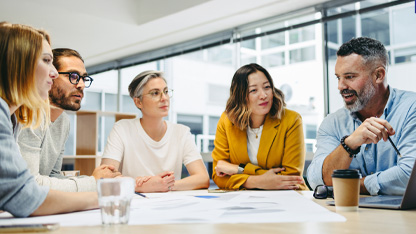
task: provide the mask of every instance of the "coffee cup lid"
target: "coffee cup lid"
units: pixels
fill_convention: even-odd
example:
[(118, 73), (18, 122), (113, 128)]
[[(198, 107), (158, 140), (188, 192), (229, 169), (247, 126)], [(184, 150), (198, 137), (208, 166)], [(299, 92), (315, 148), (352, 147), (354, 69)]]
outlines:
[(358, 170), (354, 169), (346, 169), (342, 170), (334, 170), (332, 176), (334, 178), (361, 178), (361, 174)]

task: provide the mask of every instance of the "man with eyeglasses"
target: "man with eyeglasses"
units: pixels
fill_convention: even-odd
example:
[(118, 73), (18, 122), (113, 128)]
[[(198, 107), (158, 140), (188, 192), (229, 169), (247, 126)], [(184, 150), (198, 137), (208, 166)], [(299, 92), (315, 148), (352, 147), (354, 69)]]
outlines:
[(327, 116), (322, 123), (317, 134), (317, 150), (307, 173), (307, 179), (312, 188), (324, 184), (328, 186), (332, 185), (331, 175), (335, 169), (358, 169), (363, 177), (360, 182), (360, 194), (372, 194), (403, 195), (416, 158), (416, 93), (392, 88), (387, 81), (388, 53), (383, 44), (377, 40), (365, 37), (359, 37), (344, 43), (337, 52), (337, 59), (335, 67), (335, 74), (338, 80), (338, 88), (345, 104), (345, 107)]
[(111, 178), (120, 175), (112, 166), (103, 165), (95, 169), (92, 176), (66, 177), (60, 174), (62, 165), (63, 155), (65, 148), (65, 144), (68, 138), (70, 126), (69, 116), (63, 110), (76, 111), (80, 109), (82, 99), (84, 95), (84, 88), (89, 88), (93, 80), (87, 73), (82, 57), (77, 51), (65, 48), (53, 49), (53, 63), (59, 73), (59, 77), (55, 79), (49, 93), (50, 107), (50, 123), (41, 126), (35, 129), (25, 128), (19, 135), (18, 142), (23, 158), (27, 161), (29, 169), (35, 177), (38, 184), (48, 186), (52, 189), (56, 190), (76, 192), (89, 191), (96, 191), (96, 180), (102, 178)]

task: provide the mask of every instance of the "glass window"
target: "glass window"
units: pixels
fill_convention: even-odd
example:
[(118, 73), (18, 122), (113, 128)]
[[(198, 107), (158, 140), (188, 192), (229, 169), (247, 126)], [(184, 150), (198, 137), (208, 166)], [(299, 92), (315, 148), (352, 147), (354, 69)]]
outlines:
[(361, 1), (359, 2), (360, 6), (361, 9), (373, 6), (378, 5), (389, 2), (390, 1), (392, 0), (364, 0), (366, 1)]
[(241, 66), (252, 63), (256, 63), (257, 61), (257, 60), (256, 56), (247, 55), (245, 56), (242, 55), (241, 58)]
[(99, 130), (98, 139), (98, 151), (100, 155), (104, 150), (106, 143), (107, 138), (113, 127), (115, 122), (115, 116), (100, 116), (98, 125), (99, 123), (98, 132)]
[(342, 38), (341, 41), (343, 43), (348, 41), (352, 39), (353, 38), (357, 37), (356, 28), (356, 16), (353, 16), (341, 19), (340, 18), (341, 24), (341, 28), (337, 29), (341, 31)]
[[(256, 44), (255, 39), (249, 39), (251, 40), (246, 40), (241, 42), (241, 47), (244, 48), (255, 50), (256, 48)], [(241, 32), (241, 38), (243, 38), (250, 35), (256, 34), (256, 30), (255, 29), (252, 29)]]
[(205, 53), (206, 55), (206, 51), (204, 50), (198, 50), (200, 51), (196, 51), (191, 53), (184, 54), (183, 57), (184, 58), (192, 60), (205, 61), (203, 60), (207, 60), (203, 58), (207, 56), (204, 56)]
[(215, 135), (216, 133), (217, 125), (220, 118), (221, 117), (213, 116), (209, 116), (209, 135)]
[(299, 48), (301, 49), (291, 50), (290, 53), (290, 63), (294, 63), (312, 60), (316, 59), (315, 58), (315, 46), (309, 46), (311, 47)]
[(222, 45), (224, 46), (219, 46), (208, 49), (207, 50), (207, 61), (213, 63), (217, 63), (227, 65), (232, 65), (232, 56), (233, 52), (232, 51), (233, 49), (234, 48), (229, 45)]
[(229, 97), (229, 86), (212, 84), (208, 84), (208, 102), (212, 104), (217, 104), (222, 105), (227, 102), (227, 101)]
[(117, 94), (113, 94), (107, 93), (105, 95), (105, 107), (104, 105), (105, 111), (117, 112)]
[[(103, 99), (102, 93), (117, 94), (118, 90), (118, 73), (114, 70), (109, 71), (93, 75), (94, 82), (92, 83), (91, 87), (84, 89), (84, 97), (82, 101), (81, 110), (102, 110), (102, 104), (104, 104)], [(115, 94), (114, 96), (109, 96), (106, 102), (113, 103), (113, 104), (117, 102), (117, 98)]]
[(414, 5), (410, 3), (410, 6), (405, 8), (397, 9), (392, 11), (392, 20), (393, 24), (392, 31), (393, 42), (396, 44), (411, 42), (415, 42), (416, 40), (416, 30), (411, 30), (409, 29), (414, 29), (414, 25), (416, 21), (416, 17)]
[(261, 49), (263, 50), (281, 46), (284, 46), (285, 44), (285, 33), (283, 32), (279, 33), (278, 33), (262, 37), (261, 38)]
[(76, 124), (75, 123), (76, 119), (76, 115), (71, 113), (68, 114), (70, 122), (70, 127), (69, 134), (65, 147), (64, 155), (76, 155), (75, 150), (75, 143), (76, 137), (75, 138), (76, 131), (75, 133), (76, 128)]
[(329, 48), (328, 49), (328, 59), (331, 60), (336, 60), (337, 58), (337, 50)]
[(274, 67), (281, 66), (285, 65), (285, 53), (283, 52), (279, 52), (281, 53), (270, 54), (264, 55), (261, 57), (262, 65), (265, 67)]
[(335, 21), (330, 21), (326, 23), (327, 35), (328, 41), (331, 42), (338, 44), (340, 39), (338, 37), (338, 31), (337, 27), (338, 23), (338, 20), (333, 20)]
[(306, 152), (314, 152), (313, 144), (311, 143), (307, 143), (306, 142), (305, 147)]
[[(212, 51), (217, 51), (218, 55), (204, 61), (196, 60), (190, 60), (182, 55), (163, 60), (165, 75), (170, 81), (169, 86), (174, 90), (174, 95), (171, 101), (170, 111), (169, 115), (174, 119), (173, 117), (178, 116), (177, 123), (181, 115), (202, 116), (220, 116), (225, 108), (226, 101), (228, 98), (231, 80), (235, 71), (235, 65), (224, 61), (233, 61), (237, 58), (231, 52), (235, 51), (235, 45), (223, 45)], [(208, 134), (207, 130), (203, 131), (201, 119), (200, 126), (200, 130), (198, 134)], [(206, 53), (212, 53), (206, 50)], [(227, 52), (221, 53), (222, 50)]]
[(327, 11), (327, 16), (330, 16), (346, 12), (353, 11), (355, 10), (355, 3), (351, 3), (351, 4), (344, 5), (339, 7), (331, 8), (330, 7)]
[(290, 44), (313, 40), (315, 39), (315, 25), (312, 25), (292, 30), (289, 31), (289, 40)]
[(187, 126), (191, 129), (191, 133), (195, 135), (202, 134), (203, 132), (203, 128), (202, 130), (203, 124), (203, 118), (202, 116), (194, 115), (186, 115), (178, 114), (177, 117), (177, 123), (182, 124)]
[(317, 131), (317, 125), (309, 125), (307, 124), (305, 128), (306, 132), (305, 137), (308, 139), (316, 139)]
[(136, 113), (141, 113), (139, 109), (135, 106), (133, 99), (128, 95), (122, 95), (122, 103), (123, 103), (122, 107), (122, 112), (127, 113), (133, 113), (138, 114)]
[(252, 40), (246, 40), (241, 42), (241, 47), (244, 48), (251, 49), (255, 49), (256, 45), (255, 47), (255, 39), (250, 39)]
[[(216, 133), (217, 125), (220, 118), (220, 117), (213, 116), (209, 116), (209, 135), (215, 135)], [(209, 140), (209, 143), (208, 150), (211, 151), (214, 149), (214, 140)]]
[(81, 106), (81, 110), (101, 110), (101, 103), (102, 95), (100, 92), (86, 91), (84, 89), (84, 95)]
[(107, 93), (117, 93), (118, 91), (118, 73), (116, 70), (113, 70), (109, 71), (93, 75), (92, 77), (94, 81), (90, 87), (85, 89), (84, 91), (99, 91), (99, 92), (103, 91)]
[(416, 62), (416, 47), (413, 47), (409, 48), (399, 49), (395, 50), (395, 56), (394, 60), (396, 64), (399, 63), (412, 62)]
[(364, 36), (377, 39), (378, 40), (386, 46), (390, 45), (390, 35), (389, 18), (388, 9), (384, 9), (364, 14), (361, 17), (362, 36)]

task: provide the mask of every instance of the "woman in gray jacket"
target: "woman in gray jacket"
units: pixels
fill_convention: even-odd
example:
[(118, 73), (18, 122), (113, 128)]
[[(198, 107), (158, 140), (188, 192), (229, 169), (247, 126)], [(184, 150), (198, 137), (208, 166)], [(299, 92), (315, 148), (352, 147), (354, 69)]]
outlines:
[(37, 127), (44, 120), (45, 112), (48, 119), (49, 117), (48, 92), (50, 90), (53, 80), (58, 77), (58, 73), (52, 63), (53, 57), (50, 45), (49, 34), (24, 25), (0, 22), (0, 189), (0, 210), (6, 211), (17, 217), (25, 217), (31, 215), (43, 215), (61, 213), (93, 208), (98, 206), (97, 194), (93, 192), (85, 193), (71, 193), (51, 190), (47, 187), (39, 187), (30, 173), (24, 160), (20, 154), (16, 140), (20, 127)]

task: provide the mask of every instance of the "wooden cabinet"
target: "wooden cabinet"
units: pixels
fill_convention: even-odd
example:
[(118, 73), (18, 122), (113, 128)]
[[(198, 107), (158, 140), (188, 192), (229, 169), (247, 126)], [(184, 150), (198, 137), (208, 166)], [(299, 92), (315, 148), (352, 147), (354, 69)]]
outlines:
[(114, 117), (116, 122), (121, 119), (131, 119), (136, 118), (136, 114), (130, 114), (113, 112), (91, 111), (78, 111), (73, 113), (76, 115), (76, 126), (70, 126), (76, 128), (76, 156), (64, 156), (64, 158), (71, 158), (75, 159), (74, 170), (79, 170), (81, 175), (91, 175), (94, 169), (100, 164), (101, 158), (97, 153), (98, 151), (99, 118), (103, 116)]

